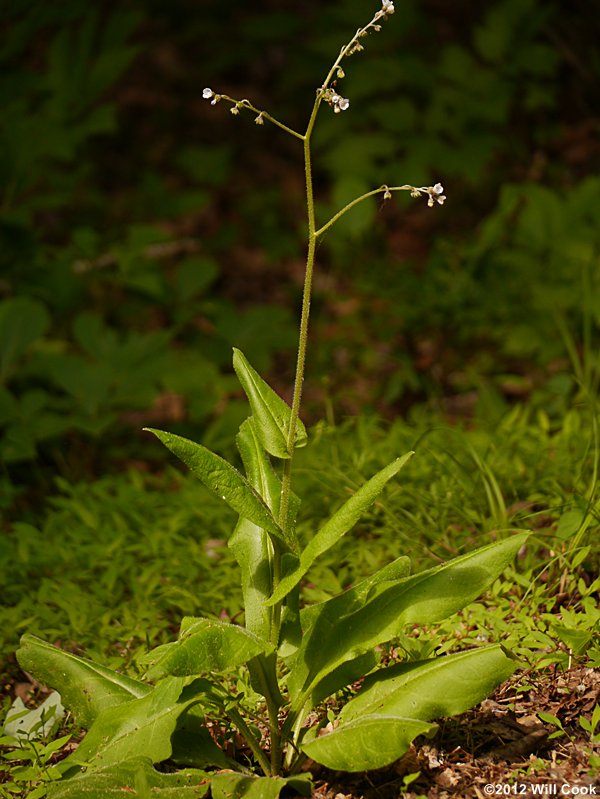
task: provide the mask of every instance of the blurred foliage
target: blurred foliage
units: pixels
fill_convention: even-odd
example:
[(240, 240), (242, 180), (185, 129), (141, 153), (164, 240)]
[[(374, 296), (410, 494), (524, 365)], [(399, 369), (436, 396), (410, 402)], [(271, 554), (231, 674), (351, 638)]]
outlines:
[[(180, 432), (201, 425), (216, 448), (240, 420), (230, 372), (231, 345), (239, 346), (284, 395), (291, 383), (295, 342), (295, 314), (303, 265), (303, 178), (297, 141), (201, 101), (203, 85), (251, 100), (300, 129), (316, 87), (347, 37), (372, 12), (362, 0), (339, 0), (330, 4), (230, 0), (225, 19), (222, 3), (184, 0), (93, 4), (70, 0), (57, 4), (15, 0), (7, 11), (0, 55), (0, 448), (8, 505), (14, 485), (40, 482), (48, 470), (80, 474), (102, 450), (128, 460), (147, 453), (142, 435), (125, 433), (155, 422)], [(377, 39), (349, 62), (343, 92), (352, 100), (349, 114), (323, 116), (318, 125), (315, 176), (323, 221), (352, 196), (387, 182), (444, 183), (449, 203), (434, 211), (414, 201), (362, 204), (329, 233), (319, 255), (311, 361), (306, 394), (308, 402), (354, 413), (368, 407), (390, 415), (428, 398), (449, 412), (471, 412), (475, 403), (497, 410), (524, 397), (560, 412), (579, 384), (595, 389), (600, 306), (597, 282), (600, 234), (593, 218), (600, 199), (598, 128), (599, 21), (582, 0), (567, 8), (556, 0), (495, 0), (484, 7), (433, 0), (404, 0)]]

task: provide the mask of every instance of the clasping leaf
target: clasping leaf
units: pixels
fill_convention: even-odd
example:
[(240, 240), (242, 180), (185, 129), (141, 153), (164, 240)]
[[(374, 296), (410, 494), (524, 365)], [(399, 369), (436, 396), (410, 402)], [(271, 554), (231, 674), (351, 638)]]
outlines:
[(273, 594), (265, 604), (272, 605), (281, 601), (303, 577), (318, 557), (328, 550), (354, 526), (362, 514), (375, 500), (389, 480), (396, 475), (414, 453), (410, 452), (394, 461), (369, 480), (351, 497), (347, 500), (310, 541), (301, 554), (298, 565), (288, 574), (283, 577)]
[[(269, 454), (282, 459), (287, 459), (291, 456), (288, 447), (288, 442), (290, 426), (291, 410), (285, 401), (279, 397), (251, 366), (241, 351), (234, 347), (233, 365), (239, 380), (249, 400), (258, 435), (262, 445)], [(294, 445), (301, 448), (307, 444), (307, 436), (305, 428), (301, 420), (297, 418)]]

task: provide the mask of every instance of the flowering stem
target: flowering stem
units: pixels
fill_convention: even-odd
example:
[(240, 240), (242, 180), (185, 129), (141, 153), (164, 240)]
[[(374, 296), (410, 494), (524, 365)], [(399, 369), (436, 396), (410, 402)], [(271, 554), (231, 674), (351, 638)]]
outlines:
[[(258, 115), (255, 121), (264, 119), (270, 122), (294, 137), (303, 140), (304, 136), (278, 120), (267, 112), (257, 109), (248, 99), (236, 100), (224, 94), (213, 95), (215, 99), (224, 100), (232, 104), (232, 112), (237, 113), (240, 108), (250, 110)], [(261, 122), (257, 124), (262, 124), (262, 120)]]
[(345, 206), (339, 211), (326, 223), (318, 229), (315, 233), (317, 237), (321, 235), (339, 219), (343, 215), (353, 207), (364, 200), (380, 193), (384, 193), (407, 190), (412, 192), (424, 190), (408, 185), (390, 187), (384, 185), (376, 189), (370, 191), (356, 198)]

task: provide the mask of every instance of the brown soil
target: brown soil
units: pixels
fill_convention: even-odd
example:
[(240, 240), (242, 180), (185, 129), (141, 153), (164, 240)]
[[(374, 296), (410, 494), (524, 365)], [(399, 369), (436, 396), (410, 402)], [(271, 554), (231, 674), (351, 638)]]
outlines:
[[(531, 674), (525, 681), (522, 674), (506, 683), (492, 697), (474, 709), (458, 717), (441, 722), (439, 731), (434, 739), (414, 747), (393, 766), (366, 774), (352, 775), (327, 771), (310, 763), (316, 786), (312, 799), (439, 799), (458, 797), (481, 799), (487, 796), (600, 796), (600, 769), (592, 767), (591, 756), (600, 757), (600, 745), (591, 743), (590, 737), (579, 724), (580, 717), (590, 718), (600, 693), (600, 671), (579, 667), (564, 673)], [(537, 715), (540, 711), (549, 713), (561, 720), (565, 733), (553, 737), (557, 726), (542, 723)], [(412, 783), (407, 777), (419, 773)]]

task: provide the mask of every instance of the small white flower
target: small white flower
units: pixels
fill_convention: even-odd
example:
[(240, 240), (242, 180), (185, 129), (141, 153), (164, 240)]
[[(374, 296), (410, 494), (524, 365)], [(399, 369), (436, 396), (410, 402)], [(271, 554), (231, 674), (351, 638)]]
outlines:
[(214, 93), (210, 88), (204, 88), (202, 94), (203, 99), (209, 99), (213, 97)]
[(395, 10), (394, 4), (393, 4), (392, 0), (382, 0), (382, 9), (385, 14), (390, 14), (388, 15), (394, 14)]
[(345, 98), (339, 98), (339, 100), (337, 104), (337, 107), (342, 111), (346, 111), (349, 107), (350, 103), (349, 99)]
[(255, 119), (255, 124), (259, 125), (263, 125), (264, 123), (263, 116), (261, 112)]
[(342, 99), (339, 95), (335, 94), (331, 97), (331, 103), (334, 105), (338, 105), (341, 99)]
[(442, 184), (438, 182), (432, 187), (427, 187), (427, 192), (429, 196), (428, 203), (428, 207), (433, 207), (436, 202), (442, 206), (445, 201), (447, 197), (443, 195), (443, 188)]
[(231, 108), (230, 111), (233, 115), (238, 115), (239, 113), (239, 109), (237, 105)]

